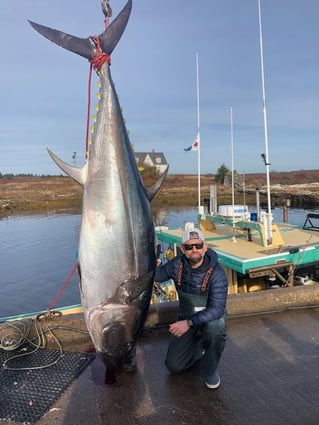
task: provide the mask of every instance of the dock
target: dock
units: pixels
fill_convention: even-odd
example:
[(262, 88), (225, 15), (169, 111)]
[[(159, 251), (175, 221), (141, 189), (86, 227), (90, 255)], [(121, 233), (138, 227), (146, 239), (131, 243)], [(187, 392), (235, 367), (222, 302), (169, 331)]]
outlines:
[[(318, 390), (319, 374), (318, 363), (319, 357), (319, 305), (312, 307), (292, 308), (285, 311), (268, 314), (257, 314), (229, 318), (227, 324), (228, 337), (225, 350), (220, 364), (221, 386), (216, 390), (211, 390), (205, 387), (200, 363), (190, 370), (178, 375), (171, 375), (165, 367), (164, 362), (169, 337), (167, 326), (147, 326), (138, 342), (137, 355), (138, 370), (133, 373), (123, 373), (118, 376), (115, 385), (106, 385), (104, 381), (105, 367), (97, 356), (65, 391), (57, 401), (49, 407), (43, 417), (36, 421), (36, 425), (108, 425), (160, 425), (164, 424), (173, 425), (249, 425), (253, 424), (264, 425), (317, 425), (319, 416)], [(67, 346), (68, 350), (79, 349), (79, 341), (74, 341), (74, 346)], [(81, 349), (86, 350), (89, 342), (84, 339), (80, 343)], [(44, 382), (43, 392), (48, 391), (53, 382)], [(19, 422), (5, 421), (6, 424), (18, 425)]]

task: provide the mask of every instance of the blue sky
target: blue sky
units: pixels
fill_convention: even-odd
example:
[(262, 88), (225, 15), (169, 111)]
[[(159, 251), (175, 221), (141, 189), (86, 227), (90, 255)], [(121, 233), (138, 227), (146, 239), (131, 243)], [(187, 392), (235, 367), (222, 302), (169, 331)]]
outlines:
[[(185, 152), (184, 148), (192, 145), (197, 129), (196, 52), (199, 58), (201, 158), (201, 173), (215, 173), (221, 164), (231, 167), (231, 142), (230, 107), (233, 114), (233, 135), (234, 167), (239, 173), (264, 172), (265, 167), (260, 156), (265, 150), (257, 0), (134, 0), (132, 13), (126, 31), (112, 55), (111, 71), (121, 103), (132, 143), (138, 153), (153, 150), (164, 153), (170, 166), (170, 173), (197, 173), (197, 152)], [(54, 45), (33, 30), (27, 19), (85, 38), (103, 31), (104, 25), (99, 0), (76, 0), (1, 0), (1, 34), (2, 64), (0, 70), (1, 103), (0, 108), (0, 173), (61, 174), (46, 152), (47, 146), (64, 160), (71, 163), (73, 152), (77, 152), (77, 165), (81, 165), (84, 157), (89, 65), (85, 59)], [(319, 0), (261, 0), (263, 31), (263, 43), (270, 171), (318, 169), (319, 145)], [(109, 0), (115, 16), (124, 5), (126, 0)], [(91, 93), (97, 92), (95, 77)]]

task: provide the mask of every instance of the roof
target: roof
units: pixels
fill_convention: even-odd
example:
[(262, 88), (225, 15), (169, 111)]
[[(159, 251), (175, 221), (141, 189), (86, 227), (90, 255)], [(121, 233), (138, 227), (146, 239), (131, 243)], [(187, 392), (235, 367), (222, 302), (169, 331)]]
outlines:
[(135, 158), (139, 161), (143, 163), (145, 160), (147, 156), (151, 159), (155, 166), (156, 165), (167, 165), (167, 161), (165, 157), (164, 153), (160, 152), (156, 152), (152, 151), (153, 152), (134, 152)]

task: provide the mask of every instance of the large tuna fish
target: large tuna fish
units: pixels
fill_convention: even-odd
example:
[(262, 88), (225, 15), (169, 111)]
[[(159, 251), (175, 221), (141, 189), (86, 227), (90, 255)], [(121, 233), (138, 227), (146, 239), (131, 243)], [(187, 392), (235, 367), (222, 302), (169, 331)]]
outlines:
[[(67, 164), (50, 152), (51, 156), (60, 168), (83, 186), (83, 205), (79, 247), (78, 267), (81, 297), (86, 323), (97, 352), (101, 354), (109, 375), (113, 376), (115, 370), (124, 365), (132, 358), (136, 342), (147, 314), (152, 292), (154, 272), (156, 264), (153, 221), (150, 205), (151, 200), (160, 187), (165, 178), (167, 170), (151, 188), (145, 188), (140, 176), (124, 122), (118, 98), (112, 81), (107, 60), (99, 70), (101, 84), (99, 110), (95, 127), (84, 168), (77, 168)], [(129, 0), (118, 16), (99, 37), (100, 50), (94, 37), (85, 39), (79, 38), (30, 22), (34, 29), (53, 42), (86, 58), (91, 61), (99, 52), (110, 55), (125, 30), (133, 2)]]

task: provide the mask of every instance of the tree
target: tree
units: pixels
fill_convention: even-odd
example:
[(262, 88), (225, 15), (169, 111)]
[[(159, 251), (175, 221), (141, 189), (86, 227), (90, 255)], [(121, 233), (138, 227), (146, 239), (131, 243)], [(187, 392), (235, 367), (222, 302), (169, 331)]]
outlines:
[(224, 183), (225, 175), (229, 173), (230, 170), (229, 169), (225, 164), (222, 164), (218, 169), (216, 174), (215, 175), (215, 180), (218, 182), (222, 184)]

